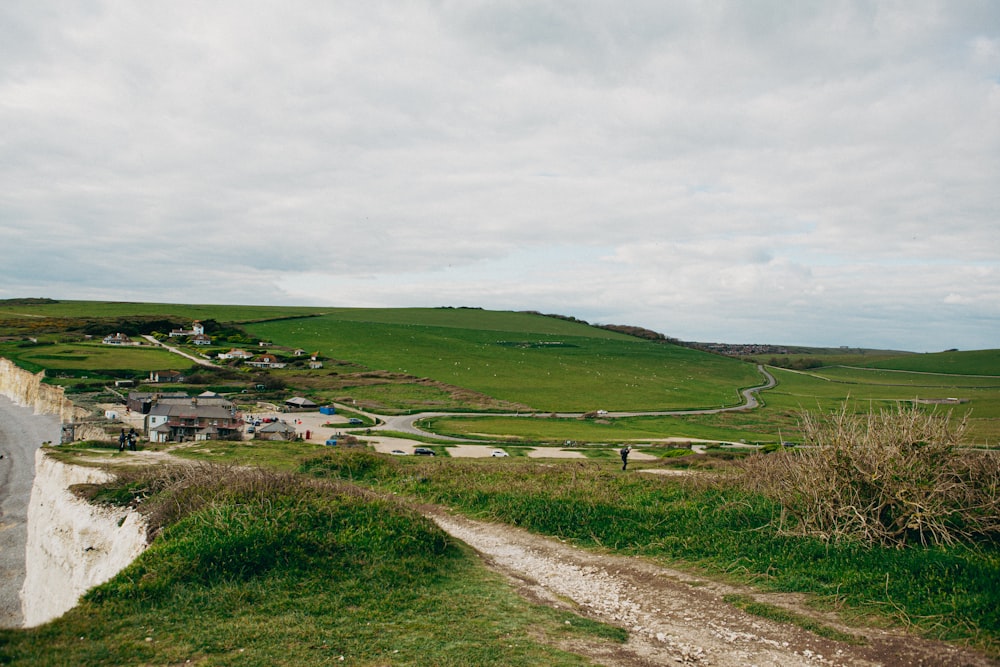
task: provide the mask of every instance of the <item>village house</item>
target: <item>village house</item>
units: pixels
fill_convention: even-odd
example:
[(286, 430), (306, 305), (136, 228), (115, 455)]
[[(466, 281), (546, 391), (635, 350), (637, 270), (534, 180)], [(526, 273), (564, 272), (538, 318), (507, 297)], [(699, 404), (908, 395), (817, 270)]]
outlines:
[(187, 337), (201, 335), (205, 335), (204, 326), (200, 321), (196, 320), (195, 319), (190, 330), (178, 329), (174, 329), (169, 333), (169, 337)]
[(102, 339), (103, 344), (112, 345), (133, 345), (133, 343), (127, 334), (120, 333), (110, 334), (106, 336)]
[(195, 345), (211, 345), (212, 339), (208, 336), (204, 334), (195, 334), (189, 337), (190, 342)]
[(217, 358), (222, 360), (235, 359), (250, 359), (254, 355), (242, 349), (233, 348), (227, 352), (218, 353)]
[(181, 372), (174, 370), (164, 370), (162, 371), (150, 371), (148, 379), (148, 383), (176, 383), (183, 382), (186, 378)]
[(295, 428), (282, 420), (272, 422), (259, 427), (254, 435), (255, 439), (287, 441), (295, 440), (297, 436)]
[(278, 361), (278, 358), (272, 354), (266, 353), (245, 362), (248, 365), (258, 368), (274, 368), (276, 369), (285, 368), (287, 364), (283, 362)]
[(243, 420), (233, 403), (222, 397), (201, 397), (189, 398), (185, 396), (183, 399), (170, 399), (158, 398), (151, 404), (145, 418), (144, 431), (151, 442), (176, 442), (214, 440), (237, 440), (242, 439)]
[(177, 400), (189, 398), (185, 392), (173, 392), (169, 393), (157, 392), (129, 392), (126, 402), (126, 406), (128, 410), (142, 414), (146, 414), (153, 403), (161, 399), (172, 399)]

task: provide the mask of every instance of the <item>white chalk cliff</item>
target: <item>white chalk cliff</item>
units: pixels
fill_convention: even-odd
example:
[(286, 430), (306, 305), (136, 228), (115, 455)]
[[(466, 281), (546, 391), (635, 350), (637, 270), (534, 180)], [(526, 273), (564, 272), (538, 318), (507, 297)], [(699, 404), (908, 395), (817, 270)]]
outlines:
[(58, 617), (73, 607), (87, 590), (110, 579), (134, 560), (146, 547), (146, 524), (137, 512), (121, 508), (108, 508), (93, 505), (76, 497), (68, 490), (71, 485), (107, 481), (108, 473), (98, 469), (64, 464), (49, 456), (44, 448), (36, 451), (35, 474), (27, 515), (26, 576), (20, 593), (25, 628), (40, 625)]

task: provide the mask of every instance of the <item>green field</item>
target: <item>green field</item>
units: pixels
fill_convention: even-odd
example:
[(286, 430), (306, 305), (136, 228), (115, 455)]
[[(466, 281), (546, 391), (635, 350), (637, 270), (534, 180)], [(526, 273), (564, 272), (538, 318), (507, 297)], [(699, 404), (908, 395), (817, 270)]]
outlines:
[(726, 425), (722, 415), (713, 420), (704, 418), (663, 416), (629, 417), (596, 420), (572, 418), (496, 417), (478, 417), (452, 416), (431, 418), (422, 421), (421, 426), (433, 432), (445, 435), (495, 440), (558, 444), (568, 440), (583, 444), (594, 443), (648, 442), (653, 443), (668, 437), (759, 443), (778, 442), (780, 438), (778, 431), (770, 434), (765, 432), (771, 424), (761, 424), (758, 419), (754, 425), (741, 428), (738, 424)]
[[(45, 370), (51, 382), (90, 375), (89, 385), (117, 377), (139, 377), (150, 370), (191, 370), (191, 361), (153, 349), (116, 348), (59, 337), (89, 323), (111, 327), (130, 318), (169, 316), (185, 323), (195, 319), (239, 327), (249, 339), (270, 340), (279, 355), (296, 348), (320, 353), (325, 368), (311, 371), (301, 366), (269, 372), (290, 393), (302, 393), (319, 402), (340, 401), (384, 413), (431, 411), (549, 413), (557, 412), (686, 410), (737, 406), (740, 390), (763, 382), (754, 364), (671, 344), (644, 340), (561, 318), (469, 308), (374, 309), (80, 302), (21, 304), (0, 301), (0, 354), (34, 372)], [(927, 410), (951, 410), (956, 420), (968, 415), (970, 440), (993, 447), (1000, 439), (1000, 350), (919, 354), (892, 351), (792, 348), (789, 355), (819, 359), (826, 365), (803, 372), (773, 369), (779, 385), (760, 396), (764, 406), (752, 412), (603, 420), (599, 423), (572, 420), (534, 421), (500, 418), (477, 422), (443, 418), (432, 423), (443, 433), (514, 437), (527, 441), (640, 441), (679, 437), (766, 442), (797, 439), (797, 416), (804, 410), (834, 410), (848, 402), (853, 410), (877, 409), (916, 400)], [(243, 368), (212, 385), (253, 388), (261, 373)], [(36, 329), (44, 330), (44, 344), (30, 344), (25, 337)], [(223, 345), (195, 351), (208, 354), (233, 345)], [(954, 405), (933, 405), (944, 399), (959, 399)]]
[(317, 484), (301, 475), (276, 474), (257, 468), (193, 468), (179, 475), (153, 469), (127, 474), (107, 487), (86, 489), (97, 501), (119, 506), (141, 497), (149, 518), (164, 529), (151, 546), (120, 574), (87, 593), (81, 603), (56, 620), (34, 629), (0, 629), (0, 665), (116, 667), (120, 665), (240, 665), (249, 667), (351, 665), (585, 665), (593, 662), (561, 646), (584, 642), (615, 648), (628, 637), (624, 630), (595, 622), (569, 611), (535, 605), (519, 597), (503, 578), (488, 571), (475, 554), (412, 510), (395, 501), (343, 483)]
[(290, 322), (268, 322), (246, 326), (252, 334), (283, 345), (318, 351), (324, 356), (346, 360), (372, 368), (421, 377), (464, 388), (537, 411), (654, 410), (726, 406), (740, 403), (739, 389), (763, 382), (752, 364), (673, 345), (650, 342), (572, 322), (521, 313), (500, 313), (467, 309), (414, 309), (410, 310), (356, 311), (332, 314)]
[(23, 367), (35, 371), (45, 369), (52, 377), (66, 371), (107, 371), (111, 372), (124, 370), (139, 371), (186, 369), (193, 365), (190, 361), (163, 349), (150, 346), (136, 347), (113, 346), (95, 343), (61, 344), (20, 347), (0, 343), (0, 355), (13, 360)]
[(73, 301), (59, 301), (51, 303), (26, 305), (0, 301), (0, 320), (19, 321), (23, 323), (48, 319), (84, 319), (123, 318), (145, 316), (172, 316), (190, 321), (214, 319), (218, 321), (241, 322), (282, 317), (301, 316), (333, 310), (320, 308), (293, 306), (260, 306), (189, 304), (171, 304), (131, 302)]
[(995, 350), (943, 352), (931, 354), (911, 355), (857, 364), (874, 368), (902, 370), (918, 372), (971, 375), (1000, 376), (1000, 357)]
[[(380, 456), (359, 448), (323, 448), (302, 443), (206, 442), (182, 450), (187, 457), (255, 470), (279, 470), (296, 478), (273, 493), (222, 494), (176, 521), (137, 562), (60, 620), (32, 631), (0, 630), (0, 664), (338, 664), (337, 655), (348, 655), (358, 664), (466, 664), (471, 651), (476, 665), (586, 664), (581, 658), (552, 647), (560, 641), (622, 641), (623, 633), (521, 602), (461, 548), (401, 504), (410, 501), (440, 503), (477, 517), (511, 523), (588, 547), (644, 557), (774, 591), (806, 593), (813, 605), (868, 623), (874, 616), (932, 637), (968, 643), (1000, 656), (998, 546), (987, 539), (972, 546), (893, 549), (786, 535), (776, 528), (779, 507), (731, 483), (739, 473), (726, 462), (733, 452), (636, 462), (632, 468), (697, 467), (696, 482), (650, 475), (620, 475), (613, 445), (682, 438), (769, 443), (798, 440), (801, 412), (871, 411), (914, 402), (920, 409), (968, 419), (966, 443), (996, 447), (1000, 438), (1000, 350), (930, 354), (830, 352), (822, 366), (803, 371), (771, 368), (778, 385), (760, 395), (760, 408), (709, 414), (569, 417), (553, 412), (650, 411), (736, 406), (742, 389), (764, 382), (754, 363), (629, 336), (554, 317), (463, 308), (405, 309), (288, 308), (67, 302), (38, 305), (0, 304), (0, 354), (56, 383), (87, 375), (97, 383), (163, 369), (191, 370), (191, 361), (154, 348), (121, 348), (81, 341), (78, 326), (156, 315), (240, 325), (247, 335), (269, 341), (278, 355), (300, 348), (321, 353), (324, 369), (296, 367), (270, 373), (240, 369), (204, 381), (229, 382), (244, 404), (304, 394), (320, 401), (345, 398), (395, 411), (466, 412), (422, 421), (437, 433), (511, 442), (509, 459), (470, 460), (447, 457), (441, 440), (429, 445), (443, 455), (433, 458)], [(570, 439), (587, 460), (529, 459), (517, 444), (561, 444)], [(319, 494), (302, 476), (364, 484), (379, 494), (338, 483)], [(265, 375), (285, 384), (258, 396), (254, 388)], [(59, 449), (62, 456), (95, 455), (83, 444)], [(414, 544), (402, 569), (390, 562), (400, 556), (397, 544)], [(166, 502), (177, 507), (191, 498), (186, 490)], [(668, 457), (678, 451), (665, 446), (642, 448)], [(116, 497), (146, 490), (125, 484)]]

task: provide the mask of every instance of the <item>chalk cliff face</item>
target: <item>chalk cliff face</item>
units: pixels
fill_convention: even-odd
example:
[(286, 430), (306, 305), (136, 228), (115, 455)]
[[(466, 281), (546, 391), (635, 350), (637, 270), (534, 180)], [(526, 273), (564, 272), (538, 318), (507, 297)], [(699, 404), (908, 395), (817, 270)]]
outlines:
[(42, 383), (44, 372), (33, 374), (20, 368), (6, 358), (0, 358), (0, 393), (10, 398), (15, 404), (33, 409), (36, 414), (49, 414), (58, 415), (63, 422), (72, 422), (81, 412), (65, 397), (63, 388)]
[(128, 510), (97, 507), (75, 497), (67, 489), (74, 484), (107, 481), (108, 473), (95, 469), (63, 464), (48, 456), (44, 448), (36, 452), (35, 466), (36, 472), (29, 503), (27, 520), (26, 577), (20, 593), (25, 627), (33, 627), (58, 617), (77, 604), (81, 595), (91, 588), (108, 580), (132, 562), (146, 548), (146, 524), (138, 513)]

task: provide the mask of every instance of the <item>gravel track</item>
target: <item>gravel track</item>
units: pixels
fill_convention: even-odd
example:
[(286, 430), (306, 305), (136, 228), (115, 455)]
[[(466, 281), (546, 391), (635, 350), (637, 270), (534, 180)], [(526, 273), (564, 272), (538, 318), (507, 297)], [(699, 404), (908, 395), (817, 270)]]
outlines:
[[(817, 618), (820, 622), (865, 639), (864, 646), (826, 639), (793, 625), (752, 616), (723, 602), (723, 596), (730, 593), (753, 594), (751, 590), (696, 578), (688, 573), (657, 566), (639, 558), (613, 556), (579, 549), (555, 539), (541, 537), (510, 526), (470, 520), (431, 506), (422, 510), (445, 531), (474, 548), (489, 566), (507, 575), (525, 597), (549, 605), (572, 608), (582, 615), (628, 629), (629, 640), (619, 651), (594, 650), (590, 653), (599, 664), (629, 667), (656, 665), (774, 666), (823, 665), (996, 665), (984, 656), (945, 644), (867, 628), (843, 628), (833, 616)], [(786, 605), (801, 614), (821, 615), (797, 603), (801, 599), (786, 595)], [(774, 604), (781, 596), (754, 595), (759, 599)], [(587, 652), (587, 647), (574, 647), (580, 652)]]

